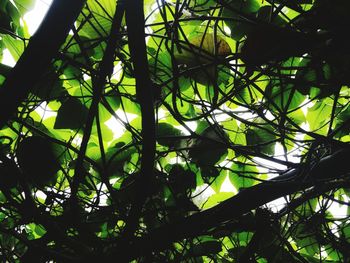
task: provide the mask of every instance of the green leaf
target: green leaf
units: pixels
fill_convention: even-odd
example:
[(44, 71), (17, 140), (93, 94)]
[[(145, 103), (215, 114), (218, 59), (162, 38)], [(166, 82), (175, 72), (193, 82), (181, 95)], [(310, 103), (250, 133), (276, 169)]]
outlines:
[(214, 254), (219, 253), (222, 249), (221, 242), (214, 240), (208, 240), (203, 242), (193, 245), (195, 246), (192, 246), (189, 252), (189, 255), (194, 256), (201, 256)]
[[(345, 125), (350, 119), (350, 108), (348, 105), (344, 110), (337, 115), (335, 129), (339, 129), (337, 135), (339, 138), (346, 135), (350, 132), (350, 127), (346, 125)], [(344, 124), (344, 128), (343, 126)]]
[(324, 98), (339, 91), (339, 86), (336, 82), (337, 75), (335, 74), (337, 71), (335, 67), (328, 64), (324, 62), (320, 62), (316, 59), (308, 59), (306, 58), (301, 61), (300, 65), (301, 69), (297, 71), (295, 78), (296, 83), (295, 88), (303, 94), (312, 94), (312, 88), (318, 88), (319, 90), (317, 97)]
[[(225, 142), (227, 139), (227, 135), (220, 126), (216, 125), (212, 125), (207, 128), (201, 132), (201, 138), (195, 140), (192, 146), (189, 150), (189, 156), (197, 165), (202, 166), (208, 166), (213, 165), (222, 159), (227, 155), (227, 148)], [(198, 125), (197, 130), (201, 130), (200, 125)]]
[(77, 39), (72, 36), (68, 36), (65, 42), (65, 46), (67, 46), (66, 54), (73, 59), (83, 64), (86, 64), (86, 58), (81, 54), (83, 53), (90, 57), (94, 55), (94, 41), (91, 40), (85, 36), (81, 36)]
[(15, 3), (18, 9), (22, 16), (26, 13), (34, 8), (36, 0), (14, 0)]
[(135, 114), (139, 116), (140, 116), (141, 112), (140, 109), (140, 105), (129, 99), (124, 97), (122, 97), (121, 102), (121, 104), (123, 108), (124, 111), (125, 109), (125, 112)]
[(121, 97), (119, 93), (115, 90), (111, 90), (105, 94), (105, 97), (108, 103), (111, 107), (113, 110), (117, 110), (119, 107), (121, 103)]
[(306, 121), (305, 115), (302, 109), (300, 107), (298, 110), (292, 111), (292, 112), (288, 114), (288, 117), (295, 123), (299, 125), (300, 125)]
[(42, 225), (38, 225), (34, 223), (29, 223), (26, 227), (29, 232), (33, 235), (33, 239), (37, 239), (42, 237), (47, 231), (46, 230)]
[(11, 27), (10, 31), (15, 32), (21, 26), (20, 23), (20, 13), (19, 13), (17, 8), (14, 6), (12, 2), (6, 0), (2, 0), (5, 2), (5, 8), (2, 8), (0, 11), (0, 15), (3, 16), (7, 17), (8, 20), (10, 20), (10, 27)]
[[(80, 33), (87, 37), (91, 39), (96, 39), (107, 36), (110, 32), (111, 27), (112, 23), (112, 18), (115, 12), (116, 2), (112, 0), (102, 0), (96, 1), (92, 0), (87, 0), (86, 8), (82, 10), (85, 15), (81, 15), (78, 17), (77, 24), (81, 26)], [(88, 16), (92, 14), (92, 18)]]
[(57, 116), (54, 127), (56, 129), (79, 129), (83, 128), (88, 113), (88, 109), (80, 102), (80, 100), (74, 97), (70, 97), (64, 102), (63, 102), (57, 113)]
[(246, 135), (247, 145), (252, 146), (256, 146), (255, 150), (261, 151), (262, 152), (266, 154), (272, 155), (274, 154), (275, 146), (275, 141), (276, 137), (274, 133), (273, 134), (273, 129), (271, 125), (267, 124), (265, 126), (265, 124), (260, 127), (253, 127), (249, 128), (246, 132)]
[(158, 139), (158, 143), (165, 146), (172, 147), (176, 145), (179, 141), (179, 139), (177, 139), (177, 137), (182, 135), (182, 134), (181, 130), (178, 129), (167, 123), (158, 123), (156, 130), (156, 136)]
[(211, 6), (212, 8), (216, 4), (214, 0), (197, 0), (195, 1), (191, 1), (189, 7), (197, 12), (206, 11), (207, 13), (210, 9)]
[(259, 1), (255, 0), (225, 0), (226, 4), (227, 5), (234, 10), (236, 10), (244, 13), (255, 12), (259, 10), (260, 5)]
[(111, 176), (115, 175), (120, 176), (120, 174), (119, 173), (123, 171), (124, 165), (131, 160), (133, 154), (137, 152), (137, 148), (131, 145), (127, 145), (123, 142), (118, 142), (108, 149), (106, 153), (106, 159), (108, 171), (109, 171)]
[[(82, 73), (80, 69), (74, 66), (70, 65), (69, 65), (64, 68), (64, 75), (66, 80), (70, 85), (74, 87), (77, 86), (80, 88), (80, 83), (83, 78), (83, 77)], [(82, 90), (87, 89), (84, 86)], [(73, 95), (74, 94), (70, 93), (71, 94)]]
[(203, 209), (208, 209), (217, 205), (226, 200), (230, 198), (235, 194), (231, 192), (220, 192), (215, 194), (214, 194), (208, 198), (208, 199), (204, 204), (202, 208)]
[(283, 5), (293, 9), (297, 11), (299, 11), (303, 10), (302, 6), (300, 5), (305, 4), (312, 4), (313, 1), (311, 0), (277, 0), (277, 2)]
[(42, 187), (48, 185), (53, 185), (56, 181), (56, 174), (60, 167), (60, 165), (58, 161), (58, 157), (55, 152), (54, 145), (47, 137), (33, 136), (24, 138), (20, 143), (18, 147), (16, 153), (18, 160), (19, 165), (24, 172), (27, 177), (34, 185)]
[(91, 11), (95, 14), (103, 17), (107, 17), (112, 18), (115, 12), (116, 4), (117, 3), (113, 0), (102, 0), (96, 1), (92, 0), (88, 0), (87, 3), (88, 6)]
[(180, 193), (185, 193), (189, 189), (194, 189), (196, 186), (196, 174), (189, 170), (185, 170), (182, 166), (178, 164), (175, 164), (171, 166), (171, 170), (169, 172), (169, 181), (170, 187), (174, 192), (175, 194)]
[(265, 5), (267, 6), (263, 6), (258, 10), (257, 15), (257, 19), (259, 19), (259, 20), (273, 24), (277, 26), (284, 26), (287, 24), (285, 20), (279, 15), (276, 15), (275, 11), (273, 7), (269, 5)]
[(37, 236), (40, 237), (41, 237), (47, 232), (45, 228), (41, 225), (36, 225), (34, 230)]
[(237, 81), (236, 86), (237, 86), (237, 90), (236, 99), (241, 102), (245, 104), (250, 105), (254, 103), (255, 102), (255, 98), (251, 95), (253, 95), (249, 88), (245, 88), (245, 84), (241, 81)]
[[(109, 142), (113, 140), (114, 136), (114, 134), (112, 130), (104, 123), (100, 123), (100, 126), (101, 132), (104, 142)], [(97, 134), (97, 128), (96, 128), (96, 132), (95, 133), (95, 128), (94, 128), (94, 130), (93, 134)], [(93, 126), (96, 127), (96, 121)]]
[(3, 35), (2, 38), (4, 46), (5, 47), (10, 51), (10, 53), (16, 62), (17, 61), (18, 61), (24, 50), (24, 42), (19, 39), (15, 39), (15, 38), (9, 35)]
[(233, 19), (231, 20), (225, 20), (226, 25), (230, 28), (231, 32), (231, 37), (237, 41), (241, 39), (245, 35), (249, 33), (253, 28), (252, 24), (244, 20), (241, 15), (242, 13), (249, 16), (253, 16), (255, 12), (259, 11), (260, 6), (259, 2), (255, 0), (234, 0), (230, 1), (225, 1), (229, 7), (223, 8), (222, 17)]
[(231, 119), (227, 121), (225, 121), (222, 123), (223, 127), (227, 133), (229, 137), (230, 141), (236, 145), (246, 145), (246, 139), (244, 133), (241, 129), (242, 128), (238, 127), (237, 122), (235, 119)]
[(265, 92), (266, 99), (268, 103), (274, 103), (269, 107), (280, 112), (289, 112), (298, 108), (305, 99), (305, 97), (301, 93), (296, 90), (295, 86), (291, 84), (285, 84), (281, 81), (271, 81), (268, 85)]
[(317, 101), (313, 107), (309, 108), (306, 116), (307, 122), (308, 122), (310, 127), (310, 131), (325, 135), (328, 131), (328, 127), (327, 123), (329, 122), (330, 115), (332, 110), (332, 106), (329, 104), (323, 101)]
[(229, 173), (229, 177), (230, 181), (236, 189), (247, 188), (256, 184), (258, 182), (254, 178), (258, 176), (258, 171), (256, 167), (253, 164), (249, 163), (244, 163), (246, 164), (240, 163), (234, 163), (231, 168), (232, 172)]
[(225, 170), (220, 171), (222, 172), (217, 171), (214, 181), (210, 184), (211, 188), (217, 193), (220, 192), (222, 185), (227, 177), (227, 171)]
[(88, 145), (86, 153), (87, 156), (92, 159), (96, 161), (100, 161), (101, 155), (101, 151), (99, 145), (94, 142), (89, 142)]

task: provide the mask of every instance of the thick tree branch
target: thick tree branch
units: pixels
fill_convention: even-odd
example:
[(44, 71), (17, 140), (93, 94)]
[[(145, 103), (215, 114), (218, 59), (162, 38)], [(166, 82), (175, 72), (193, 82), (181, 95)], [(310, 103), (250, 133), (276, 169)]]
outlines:
[(84, 5), (85, 0), (55, 0), (52, 4), (40, 27), (30, 40), (28, 45), (19, 60), (6, 79), (3, 85), (0, 89), (0, 127), (3, 127), (8, 120), (15, 114), (17, 108), (26, 97), (35, 84), (36, 84), (50, 64), (60, 47), (64, 42), (72, 26)]
[(142, 0), (129, 0), (125, 2), (126, 8), (126, 22), (128, 33), (128, 42), (131, 55), (131, 59), (133, 63), (136, 82), (136, 93), (137, 99), (140, 104), (142, 117), (142, 129), (141, 133), (142, 137), (141, 168), (140, 176), (135, 183), (138, 194), (133, 203), (130, 211), (124, 232), (120, 241), (125, 244), (133, 235), (138, 225), (141, 210), (144, 202), (150, 192), (152, 182), (155, 156), (155, 120), (153, 102), (154, 97), (153, 93), (153, 89), (149, 74), (146, 43), (145, 40), (145, 20)]
[[(165, 225), (154, 230), (143, 237), (135, 240), (126, 251), (133, 251), (133, 254), (126, 252), (124, 256), (129, 260), (145, 255), (153, 251), (159, 251), (167, 248), (174, 242), (185, 238), (189, 238), (204, 234), (210, 229), (225, 222), (239, 217), (263, 205), (276, 199), (308, 188), (313, 187), (348, 174), (350, 171), (348, 164), (350, 157), (350, 149), (344, 149), (335, 153), (320, 160), (320, 162), (314, 165), (307, 174), (303, 174), (303, 176), (297, 176), (305, 169), (294, 169), (282, 175), (277, 179), (259, 184), (243, 190), (233, 197), (210, 209), (198, 213), (173, 223)], [(118, 256), (123, 258), (123, 252), (120, 251), (115, 254), (113, 253), (108, 256), (108, 259)], [(339, 182), (333, 187), (340, 187)]]

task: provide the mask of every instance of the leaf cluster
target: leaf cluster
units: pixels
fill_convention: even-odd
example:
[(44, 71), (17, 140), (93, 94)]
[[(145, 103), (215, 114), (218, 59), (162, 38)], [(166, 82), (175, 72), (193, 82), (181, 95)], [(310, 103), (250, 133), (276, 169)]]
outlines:
[[(0, 96), (0, 105), (11, 104), (8, 111), (0, 112), (0, 257), (3, 262), (81, 262), (85, 261), (156, 262), (349, 262), (349, 215), (348, 211), (349, 187), (349, 78), (348, 1), (344, 0), (264, 0), (209, 0), (129, 1), (93, 0), (81, 1), (81, 6), (68, 6), (67, 1), (55, 2), (49, 11), (53, 18), (63, 10), (71, 10), (66, 18), (70, 31), (60, 23), (52, 23), (49, 14), (34, 37), (29, 34), (24, 16), (36, 3), (31, 0), (5, 1), (0, 2)], [(3, 55), (6, 50), (17, 63), (13, 68), (7, 65)], [(50, 53), (35, 45), (41, 41), (52, 43)], [(62, 36), (63, 43), (51, 36)], [(27, 54), (35, 49), (36, 58)]]

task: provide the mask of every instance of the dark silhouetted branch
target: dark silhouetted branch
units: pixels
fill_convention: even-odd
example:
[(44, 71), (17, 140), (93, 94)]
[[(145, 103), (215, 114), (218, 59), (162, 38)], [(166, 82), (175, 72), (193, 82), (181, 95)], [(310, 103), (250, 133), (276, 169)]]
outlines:
[(37, 32), (33, 35), (19, 60), (8, 76), (0, 89), (0, 127), (3, 127), (8, 120), (16, 113), (17, 108), (26, 97), (35, 84), (38, 82), (42, 75), (46, 70), (57, 53), (60, 47), (64, 42), (72, 26), (84, 5), (85, 0), (54, 0), (49, 10)]
[[(117, 256), (125, 259), (125, 261), (134, 259), (148, 254), (153, 251), (160, 251), (169, 247), (172, 243), (185, 238), (189, 238), (205, 234), (211, 229), (225, 222), (239, 217), (261, 206), (278, 198), (303, 190), (320, 185), (348, 174), (350, 170), (348, 163), (350, 157), (349, 153), (349, 149), (344, 149), (322, 159), (318, 163), (314, 165), (307, 174), (299, 175), (306, 168), (293, 169), (273, 180), (262, 183), (243, 190), (236, 195), (230, 198), (216, 206), (173, 223), (165, 225), (154, 230), (143, 237), (135, 239), (125, 251), (133, 251), (133, 253), (118, 251), (114, 251), (107, 256), (107, 260)], [(341, 187), (338, 181), (334, 181), (332, 189), (337, 188)]]

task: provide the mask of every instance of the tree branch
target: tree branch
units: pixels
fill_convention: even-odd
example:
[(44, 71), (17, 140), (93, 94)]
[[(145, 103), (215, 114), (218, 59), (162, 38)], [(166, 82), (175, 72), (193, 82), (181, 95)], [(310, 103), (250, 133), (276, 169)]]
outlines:
[(93, 91), (93, 98), (88, 114), (84, 129), (84, 133), (78, 156), (73, 180), (71, 188), (71, 198), (76, 201), (76, 196), (78, 189), (79, 184), (80, 184), (84, 177), (83, 174), (83, 163), (85, 156), (86, 151), (90, 137), (93, 125), (96, 115), (98, 112), (98, 107), (102, 97), (104, 88), (106, 81), (107, 77), (110, 77), (113, 72), (114, 62), (115, 56), (115, 52), (118, 46), (118, 40), (120, 40), (120, 29), (124, 12), (124, 6), (121, 4), (117, 4), (116, 11), (113, 18), (111, 30), (110, 35), (107, 41), (107, 45), (102, 60), (99, 65), (98, 75), (92, 77)]
[(146, 43), (145, 40), (145, 20), (142, 0), (129, 0), (125, 2), (126, 8), (126, 22), (128, 33), (128, 42), (131, 55), (131, 59), (133, 63), (136, 82), (136, 95), (141, 108), (142, 125), (142, 129), (141, 133), (142, 137), (141, 168), (140, 176), (135, 183), (138, 195), (133, 202), (124, 230), (124, 233), (121, 238), (122, 247), (133, 235), (139, 224), (138, 223), (143, 204), (150, 192), (154, 170), (155, 150), (155, 120), (153, 103), (154, 95), (153, 89), (149, 74)]
[(7, 121), (11, 118), (16, 111), (18, 107), (41, 77), (50, 64), (60, 47), (64, 42), (72, 26), (84, 5), (85, 0), (54, 0), (40, 27), (30, 40), (28, 45), (17, 63), (8, 76), (0, 89), (0, 127), (3, 127)]
[[(236, 195), (214, 207), (198, 213), (173, 223), (168, 224), (158, 228), (143, 237), (134, 240), (130, 247), (124, 251), (114, 251), (107, 256), (107, 261), (117, 256), (131, 260), (141, 256), (146, 255), (151, 251), (160, 251), (166, 249), (174, 242), (185, 238), (189, 238), (204, 234), (210, 229), (225, 222), (239, 217), (263, 205), (276, 199), (308, 188), (313, 187), (348, 174), (350, 171), (348, 164), (350, 158), (349, 149), (344, 149), (322, 159), (310, 169), (309, 174), (299, 177), (298, 175), (302, 172), (305, 167), (291, 170), (286, 173), (282, 174), (279, 178), (253, 186), (243, 190)], [(334, 187), (339, 187), (339, 183), (335, 183)], [(129, 253), (125, 251), (133, 251), (133, 255)]]

